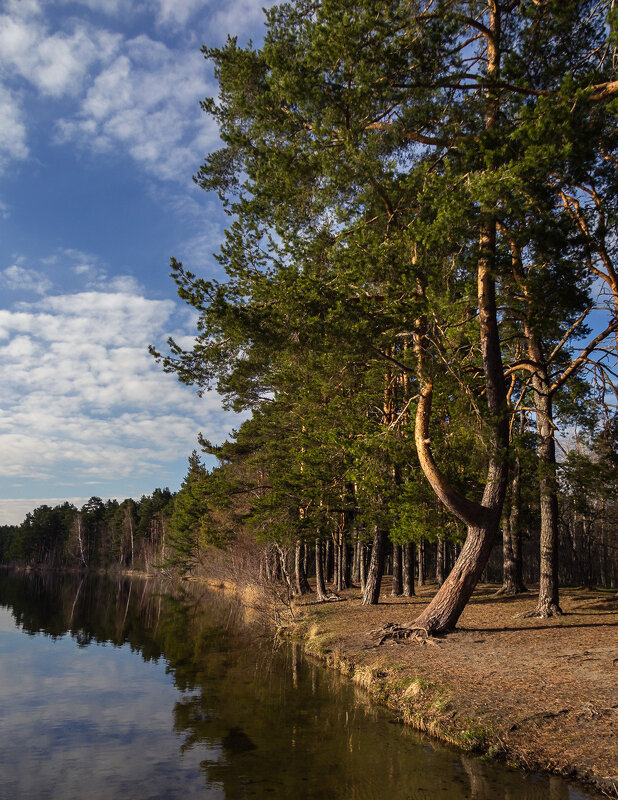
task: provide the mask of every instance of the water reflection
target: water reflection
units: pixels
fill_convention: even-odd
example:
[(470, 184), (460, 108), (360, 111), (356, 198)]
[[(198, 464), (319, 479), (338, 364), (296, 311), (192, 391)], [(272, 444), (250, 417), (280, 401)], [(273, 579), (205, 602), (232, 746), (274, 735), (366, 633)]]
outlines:
[(572, 800), (585, 797), (561, 780), (516, 774), (445, 749), (411, 731), (394, 724), (387, 713), (371, 704), (366, 695), (334, 672), (326, 671), (304, 658), (297, 644), (274, 647), (270, 638), (255, 636), (255, 623), (244, 625), (242, 611), (221, 593), (208, 593), (196, 585), (173, 595), (152, 584), (94, 577), (38, 575), (12, 576), (0, 573), (0, 605), (11, 611), (0, 616), (0, 719), (5, 735), (0, 751), (4, 772), (0, 797), (172, 798), (176, 797), (259, 798), (349, 798), (353, 800), (445, 800), (455, 798), (522, 800)]

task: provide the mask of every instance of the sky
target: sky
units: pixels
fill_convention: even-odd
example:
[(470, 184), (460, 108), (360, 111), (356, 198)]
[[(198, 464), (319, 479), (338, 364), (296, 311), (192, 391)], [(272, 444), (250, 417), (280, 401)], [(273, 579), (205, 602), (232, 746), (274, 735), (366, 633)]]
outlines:
[(178, 490), (199, 432), (212, 441), (221, 442), (241, 420), (223, 409), (214, 391), (202, 397), (162, 371), (147, 352), (148, 344), (162, 347), (169, 335), (186, 344), (195, 328), (194, 312), (178, 299), (168, 270), (171, 255), (200, 276), (218, 276), (215, 258), (226, 221), (216, 197), (198, 188), (191, 180), (207, 153), (219, 146), (217, 127), (200, 109), (199, 101), (218, 92), (210, 66), (200, 48), (224, 43), (227, 33), (259, 43), (263, 30), (262, 0), (0, 0), (0, 524), (20, 522), (28, 511), (44, 503), (52, 505), (68, 500), (80, 506), (90, 497), (139, 497), (160, 486)]

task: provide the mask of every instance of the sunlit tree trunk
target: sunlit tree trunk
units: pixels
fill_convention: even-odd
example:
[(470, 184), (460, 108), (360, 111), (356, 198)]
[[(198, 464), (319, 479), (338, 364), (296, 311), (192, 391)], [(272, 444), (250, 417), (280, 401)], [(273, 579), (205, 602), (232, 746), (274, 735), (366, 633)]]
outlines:
[(509, 505), (503, 523), (503, 584), (497, 594), (515, 595), (526, 591), (522, 578), (520, 514), (521, 500), (521, 469), (520, 460), (517, 455), (513, 463), (509, 492)]
[(544, 376), (536, 373), (533, 378), (537, 424), (537, 449), (539, 465), (540, 510), (541, 516), (540, 553), (540, 575), (538, 604), (535, 610), (528, 615), (544, 618), (562, 614), (559, 601), (558, 556), (558, 504), (554, 429), (552, 415), (552, 399), (549, 383)]

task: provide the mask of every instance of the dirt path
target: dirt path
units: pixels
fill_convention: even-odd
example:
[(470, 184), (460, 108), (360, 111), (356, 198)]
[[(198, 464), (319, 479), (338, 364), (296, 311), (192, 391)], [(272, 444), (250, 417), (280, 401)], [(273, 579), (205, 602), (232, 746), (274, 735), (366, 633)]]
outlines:
[(500, 757), (529, 768), (562, 773), (590, 782), (609, 796), (618, 796), (618, 594), (583, 590), (562, 590), (563, 617), (549, 620), (524, 619), (521, 615), (535, 606), (534, 593), (512, 598), (493, 598), (496, 587), (481, 586), (460, 619), (458, 630), (435, 645), (386, 642), (377, 647), (369, 632), (389, 622), (405, 623), (415, 618), (436, 590), (424, 587), (416, 598), (391, 598), (387, 582), (379, 606), (361, 607), (358, 588), (341, 593), (345, 601), (317, 605), (305, 597), (298, 603), (296, 633), (305, 638), (307, 650), (331, 662), (362, 684), (379, 700), (400, 711), (406, 721), (461, 746)]

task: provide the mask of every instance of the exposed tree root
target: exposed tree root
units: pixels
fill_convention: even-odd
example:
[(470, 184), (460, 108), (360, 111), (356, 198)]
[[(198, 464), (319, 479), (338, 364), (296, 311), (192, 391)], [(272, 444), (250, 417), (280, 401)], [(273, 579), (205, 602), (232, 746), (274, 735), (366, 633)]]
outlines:
[(537, 618), (546, 619), (548, 618), (562, 616), (564, 613), (558, 604), (554, 603), (543, 603), (542, 605), (538, 605), (534, 610), (521, 614), (522, 618)]
[(519, 585), (511, 584), (501, 586), (494, 594), (493, 597), (506, 596), (515, 596), (527, 592), (527, 588), (523, 584)]
[(368, 635), (377, 640), (375, 646), (381, 646), (386, 640), (391, 640), (396, 643), (400, 643), (404, 640), (414, 641), (421, 644), (439, 644), (438, 640), (434, 638), (426, 627), (410, 625), (399, 625), (389, 622), (381, 628), (370, 631)]
[(309, 604), (317, 604), (325, 602), (335, 602), (342, 601), (344, 598), (339, 597), (338, 595), (334, 593), (328, 592), (327, 594), (320, 596), (314, 601)]

